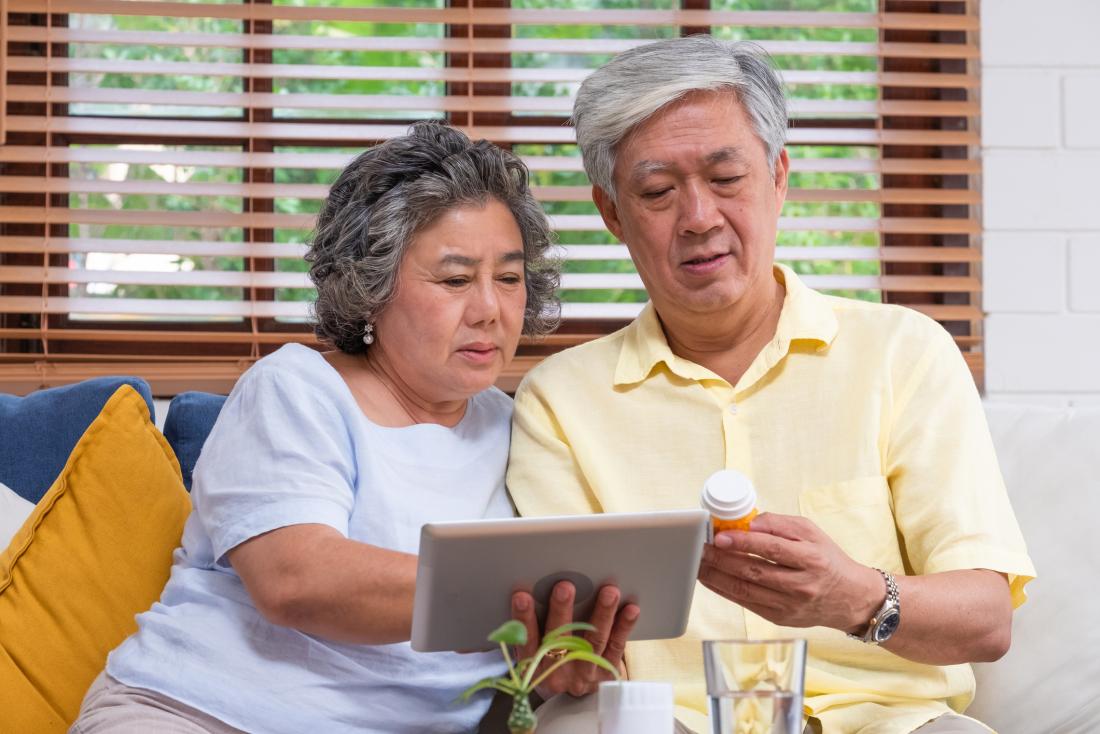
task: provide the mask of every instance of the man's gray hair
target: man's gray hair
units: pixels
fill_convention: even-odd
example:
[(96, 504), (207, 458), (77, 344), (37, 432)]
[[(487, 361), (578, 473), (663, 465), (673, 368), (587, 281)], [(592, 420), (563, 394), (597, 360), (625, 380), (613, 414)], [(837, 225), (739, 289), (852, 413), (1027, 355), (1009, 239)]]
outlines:
[(788, 122), (785, 96), (781, 80), (766, 52), (752, 42), (724, 42), (707, 35), (695, 35), (647, 44), (625, 51), (597, 70), (582, 83), (574, 104), (573, 121), (586, 172), (591, 182), (615, 198), (613, 174), (617, 147), (630, 132), (663, 108), (692, 92), (732, 90), (746, 110), (758, 137), (763, 142), (772, 172), (785, 143)]
[(438, 122), (419, 122), (411, 126), (408, 136), (391, 139), (362, 153), (346, 167), (330, 190), (318, 218), (306, 259), (310, 264), (309, 276), (318, 291), (313, 307), (314, 327), (318, 338), (351, 355), (366, 351), (362, 339), (366, 327), (395, 296), (398, 272), (405, 254), (415, 235), (451, 208), (485, 203), (496, 198), (510, 210), (522, 235), (527, 298), (523, 333), (536, 336), (553, 330), (558, 323), (560, 309), (556, 294), (559, 277), (558, 262), (549, 255), (553, 237), (547, 217), (529, 189), (527, 168), (518, 157), (483, 140), (471, 142), (463, 133)]

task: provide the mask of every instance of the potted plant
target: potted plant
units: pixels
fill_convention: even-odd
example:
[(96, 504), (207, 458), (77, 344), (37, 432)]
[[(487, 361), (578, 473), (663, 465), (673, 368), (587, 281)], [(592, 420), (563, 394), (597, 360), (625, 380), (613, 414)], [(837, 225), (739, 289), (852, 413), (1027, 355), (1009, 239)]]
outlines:
[[(491, 688), (512, 696), (513, 705), (507, 724), (511, 734), (532, 734), (537, 726), (537, 717), (530, 704), (529, 695), (550, 675), (562, 666), (575, 661), (591, 663), (609, 671), (618, 679), (619, 671), (601, 655), (595, 653), (590, 643), (583, 638), (571, 635), (575, 631), (594, 631), (595, 627), (586, 623), (569, 623), (546, 633), (533, 656), (514, 662), (509, 652), (509, 646), (521, 646), (527, 644), (527, 628), (521, 623), (512, 619), (500, 626), (489, 635), (488, 640), (499, 643), (508, 667), (507, 673), (498, 677), (485, 678), (466, 690), (461, 697), (464, 701), (478, 691)], [(560, 656), (544, 671), (535, 677), (540, 664), (550, 653), (556, 651)]]

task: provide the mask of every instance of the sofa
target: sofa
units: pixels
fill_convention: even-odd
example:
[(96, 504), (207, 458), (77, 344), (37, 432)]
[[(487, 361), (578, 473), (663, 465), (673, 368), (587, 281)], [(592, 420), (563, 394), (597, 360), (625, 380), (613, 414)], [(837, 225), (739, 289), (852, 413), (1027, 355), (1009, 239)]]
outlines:
[[(0, 486), (0, 526), (0, 731), (63, 731), (83, 690), (102, 666), (102, 657), (133, 629), (133, 613), (148, 607), (160, 591), (189, 506), (188, 494), (193, 466), (225, 398), (204, 393), (183, 393), (169, 403), (162, 434), (153, 427), (154, 405), (147, 385), (138, 379), (101, 378), (20, 398), (0, 395)], [(1013, 648), (1001, 662), (974, 666), (980, 691), (968, 712), (1003, 734), (1073, 734), (1100, 731), (1100, 594), (1090, 583), (1100, 578), (1100, 542), (1092, 520), (1100, 511), (1100, 407), (1071, 409), (1030, 404), (988, 403), (986, 412), (1013, 504), (1041, 577), (1027, 587), (1031, 600), (1015, 614)], [(81, 622), (75, 643), (45, 650), (26, 641), (42, 630), (30, 626), (17, 633), (18, 620), (53, 619), (55, 598), (79, 599), (60, 616), (83, 614), (89, 607), (108, 606), (121, 623)], [(124, 513), (125, 531), (99, 527), (108, 547), (117, 547), (110, 569), (73, 560), (70, 537), (83, 534), (98, 514)], [(84, 444), (98, 437), (110, 466), (89, 466)], [(15, 713), (30, 700), (36, 708), (34, 730)], [(92, 536), (84, 556), (104, 555), (104, 541)], [(64, 533), (48, 533), (57, 516), (67, 518)], [(100, 495), (88, 491), (85, 503), (67, 501), (84, 496), (84, 485), (98, 484)], [(9, 546), (4, 535), (5, 522), (19, 525)], [(58, 583), (39, 589), (32, 581), (47, 575)], [(102, 441), (125, 444), (124, 451), (105, 451)], [(51, 693), (59, 677), (68, 687), (64, 695)], [(73, 628), (52, 629), (53, 636), (73, 637)], [(143, 588), (131, 588), (137, 578), (146, 579)], [(91, 588), (91, 602), (82, 591)]]

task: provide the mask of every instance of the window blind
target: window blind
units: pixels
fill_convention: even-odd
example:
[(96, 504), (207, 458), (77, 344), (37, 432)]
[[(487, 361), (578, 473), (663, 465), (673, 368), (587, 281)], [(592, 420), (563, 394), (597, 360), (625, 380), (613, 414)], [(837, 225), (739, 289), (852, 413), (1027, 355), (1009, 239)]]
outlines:
[(756, 41), (773, 55), (790, 92), (792, 186), (780, 224), (777, 259), (791, 265), (814, 288), (844, 296), (909, 305), (945, 323), (981, 380), (981, 349), (977, 11), (973, 1), (864, 0), (482, 0), (178, 2), (147, 0), (0, 0), (3, 38), (0, 66), (0, 294), (0, 389), (19, 392), (105, 373), (145, 376), (160, 395), (187, 389), (227, 390), (251, 362), (288, 341), (315, 343), (306, 323), (311, 292), (301, 255), (328, 184), (359, 150), (402, 133), (415, 119), (444, 118), (474, 138), (487, 138), (523, 156), (561, 243), (564, 328), (553, 336), (525, 344), (501, 385), (508, 389), (545, 354), (618, 328), (639, 311), (647, 297), (624, 246), (607, 233), (595, 209), (568, 119), (575, 90), (588, 73), (620, 51), (651, 40), (698, 32)]

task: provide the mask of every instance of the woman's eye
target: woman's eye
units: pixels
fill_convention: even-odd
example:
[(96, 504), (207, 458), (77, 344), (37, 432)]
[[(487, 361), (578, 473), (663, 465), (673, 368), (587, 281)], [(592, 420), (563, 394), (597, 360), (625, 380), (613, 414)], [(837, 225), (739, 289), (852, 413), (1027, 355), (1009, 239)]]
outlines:
[(499, 280), (507, 284), (518, 284), (522, 282), (522, 277), (516, 274), (507, 274), (499, 277)]
[(468, 279), (461, 277), (455, 277), (453, 278), (449, 278), (442, 281), (447, 286), (454, 287), (462, 287), (468, 283)]

